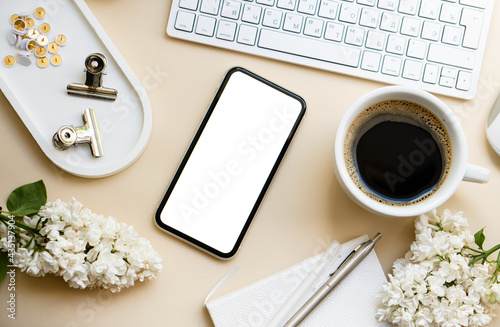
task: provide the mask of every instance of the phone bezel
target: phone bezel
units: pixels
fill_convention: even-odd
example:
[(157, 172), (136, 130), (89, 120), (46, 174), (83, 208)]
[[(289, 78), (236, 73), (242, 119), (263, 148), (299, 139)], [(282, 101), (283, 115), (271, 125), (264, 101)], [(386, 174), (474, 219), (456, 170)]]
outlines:
[[(240, 247), (244, 238), (272, 180), (297, 130), (300, 123), (305, 115), (306, 107), (305, 101), (299, 96), (241, 67), (232, 67), (225, 75), (203, 119), (184, 156), (155, 213), (155, 221), (158, 227), (182, 240), (187, 242), (208, 253), (222, 259), (228, 259), (234, 256)], [(241, 72), (297, 100), (301, 105), (301, 110), (277, 158), (251, 211), (231, 251), (226, 253), (212, 247), (162, 222), (161, 217), (161, 213), (167, 201), (183, 171), (183, 170), (203, 133), (203, 131), (216, 107), (219, 100), (225, 88), (231, 77), (235, 72)]]

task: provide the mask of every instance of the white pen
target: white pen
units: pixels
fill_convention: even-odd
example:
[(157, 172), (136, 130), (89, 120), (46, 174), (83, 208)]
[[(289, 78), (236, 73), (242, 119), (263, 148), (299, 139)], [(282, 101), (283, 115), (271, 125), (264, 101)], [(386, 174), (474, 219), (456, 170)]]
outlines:
[(357, 246), (341, 264), (336, 271), (331, 274), (327, 282), (316, 292), (313, 295), (292, 317), (283, 327), (292, 327), (296, 326), (305, 319), (305, 318), (332, 290), (342, 279), (368, 255), (373, 248), (375, 244), (382, 236), (379, 232), (369, 240)]

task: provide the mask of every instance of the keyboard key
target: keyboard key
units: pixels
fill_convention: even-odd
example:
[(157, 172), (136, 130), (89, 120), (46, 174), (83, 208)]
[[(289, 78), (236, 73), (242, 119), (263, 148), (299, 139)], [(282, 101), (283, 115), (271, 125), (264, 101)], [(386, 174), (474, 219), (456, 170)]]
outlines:
[(284, 21), (283, 28), (284, 30), (296, 33), (300, 33), (302, 29), (303, 16), (301, 15), (296, 14), (292, 13), (286, 13)]
[(468, 48), (477, 49), (479, 44), (484, 16), (482, 12), (472, 9), (464, 8), (462, 14), (460, 21), (460, 25), (465, 26), (465, 32), (462, 45)]
[(274, 0), (256, 0), (256, 3), (268, 6), (273, 6), (274, 4)]
[(180, 0), (179, 3), (179, 7), (181, 8), (193, 10), (196, 10), (198, 5), (198, 0)]
[(278, 0), (277, 5), (278, 8), (290, 10), (294, 10), (296, 2), (296, 0)]
[(346, 32), (345, 43), (353, 45), (360, 46), (363, 44), (364, 38), (364, 34), (365, 32), (363, 28), (352, 26), (348, 26)]
[(398, 5), (398, 4), (397, 0), (379, 0), (378, 3), (378, 8), (394, 11), (392, 10), (395, 10)]
[(178, 11), (175, 23), (175, 27), (176, 29), (188, 32), (192, 32), (195, 18), (195, 14), (190, 12)]
[(370, 49), (381, 50), (383, 50), (385, 45), (385, 38), (386, 34), (382, 32), (374, 30), (369, 30), (367, 34), (366, 47)]
[(235, 20), (239, 18), (241, 3), (233, 0), (224, 0), (222, 7), (221, 16), (226, 18), (235, 19)]
[(257, 24), (260, 22), (261, 12), (262, 11), (261, 7), (255, 5), (245, 4), (244, 7), (242, 17), (242, 21), (250, 23)]
[(440, 5), (437, 1), (431, 0), (422, 0), (419, 12), (419, 16), (424, 18), (435, 19), (437, 18), (439, 13)]
[(442, 76), (440, 76), (439, 81), (439, 85), (446, 87), (451, 88), (455, 85), (455, 79), (450, 77)]
[(426, 64), (425, 67), (423, 79), (422, 78), (423, 82), (431, 84), (435, 84), (437, 83), (438, 75), (438, 71), (439, 67), (437, 65), (431, 64)]
[(361, 50), (344, 46), (339, 44), (317, 40), (271, 30), (262, 29), (260, 35), (258, 46), (264, 48), (277, 51), (305, 57), (343, 65), (353, 67), (358, 67)]
[(421, 37), (428, 40), (437, 41), (440, 39), (441, 33), (441, 24), (432, 22), (430, 21), (424, 21), (422, 28)]
[(357, 3), (363, 5), (370, 6), (374, 6), (376, 1), (374, 0), (357, 0)]
[(460, 16), (460, 7), (455, 5), (445, 3), (445, 4), (442, 5), (441, 12), (439, 18), (440, 21), (448, 23), (454, 24), (458, 23)]
[(379, 53), (374, 52), (370, 51), (364, 51), (363, 56), (361, 67), (362, 69), (371, 71), (376, 72), (379, 70), (381, 58), (381, 54)]
[(357, 21), (358, 15), (358, 8), (355, 4), (342, 3), (339, 16), (339, 21), (347, 22), (348, 23), (354, 23)]
[(417, 12), (419, 1), (417, 0), (400, 0), (398, 11), (401, 13), (412, 15), (415, 15)]
[(380, 29), (386, 31), (393, 32), (397, 32), (399, 29), (400, 19), (400, 15), (387, 12), (383, 12), (381, 20)]
[(469, 90), (471, 85), (472, 79), (472, 75), (470, 72), (464, 71), (459, 71), (457, 81), (456, 88), (460, 90), (467, 91)]
[(395, 76), (399, 76), (401, 68), (401, 65), (402, 59), (398, 57), (396, 57), (385, 55), (384, 58), (381, 72), (384, 74)]
[(220, 20), (218, 26), (216, 37), (220, 39), (229, 41), (233, 41), (235, 36), (236, 26), (237, 26), (235, 22), (226, 21), (224, 20)]
[(344, 31), (344, 25), (336, 23), (331, 22), (327, 22), (325, 33), (325, 39), (339, 42), (342, 40)]
[(475, 56), (474, 52), (460, 49), (456, 47), (446, 46), (441, 45), (433, 43), (429, 45), (429, 49), (427, 59), (430, 61), (463, 68), (470, 69), (474, 68), (475, 60)]
[(489, 0), (460, 0), (460, 4), (485, 9), (487, 6), (488, 1), (491, 1)]
[(201, 12), (213, 15), (217, 15), (218, 13), (220, 2), (220, 0), (202, 0), (200, 10)]
[(423, 41), (420, 41), (412, 39), (409, 42), (407, 52), (407, 56), (413, 58), (424, 59), (424, 58), (426, 54), (427, 47), (427, 43)]
[(237, 42), (240, 43), (253, 46), (255, 44), (257, 32), (258, 31), (257, 27), (241, 24), (239, 30), (238, 35)]
[(216, 19), (212, 17), (203, 16), (199, 16), (196, 27), (196, 34), (198, 34), (208, 36), (213, 36), (216, 22)]
[(297, 11), (303, 13), (312, 15), (316, 13), (317, 0), (299, 0), (298, 8)]
[(276, 28), (276, 29), (280, 27), (281, 26), (282, 12), (279, 10), (272, 9), (266, 8), (264, 14), (263, 21), (263, 25), (269, 27)]
[(462, 29), (458, 27), (457, 27), (446, 25), (443, 30), (442, 42), (448, 44), (454, 45), (458, 45), (461, 43)]
[(453, 68), (444, 66), (446, 67), (442, 67), (441, 72), (441, 76), (443, 76), (455, 78), (457, 74), (457, 70)]
[(406, 50), (406, 38), (399, 36), (394, 35), (390, 34), (388, 38), (387, 44), (386, 51), (390, 53), (402, 55)]
[(320, 38), (322, 34), (323, 24), (323, 20), (307, 17), (304, 30), (304, 34), (307, 35)]
[(441, 75), (439, 81), (439, 85), (451, 88), (455, 86), (456, 82), (457, 70), (449, 67), (443, 67), (441, 70)]
[(363, 26), (368, 27), (375, 28), (378, 26), (379, 16), (379, 11), (375, 9), (367, 8), (363, 8), (361, 14), (360, 21), (360, 25)]
[(405, 78), (413, 80), (420, 80), (422, 72), (422, 62), (418, 61), (410, 60), (406, 59), (404, 65), (403, 70), (402, 77)]
[(401, 28), (401, 34), (415, 37), (418, 36), (420, 27), (420, 20), (415, 18), (407, 17), (403, 17)]
[(338, 2), (330, 0), (321, 0), (320, 8), (319, 11), (318, 16), (330, 19), (335, 19), (337, 14), (338, 8)]

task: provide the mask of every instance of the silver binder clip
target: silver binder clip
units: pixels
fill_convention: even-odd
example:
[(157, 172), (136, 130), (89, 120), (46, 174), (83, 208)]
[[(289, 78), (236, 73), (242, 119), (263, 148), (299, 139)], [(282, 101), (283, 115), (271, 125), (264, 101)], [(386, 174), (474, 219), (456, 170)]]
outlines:
[(103, 156), (103, 149), (94, 109), (86, 109), (83, 114), (84, 126), (78, 127), (69, 126), (67, 125), (60, 127), (53, 137), (53, 143), (56, 148), (60, 150), (66, 150), (73, 146), (83, 143), (89, 143), (90, 145), (93, 156), (97, 158)]
[(114, 101), (117, 97), (118, 91), (111, 88), (107, 88), (102, 86), (103, 73), (106, 66), (106, 59), (104, 55), (99, 53), (93, 53), (86, 58), (85, 63), (86, 80), (84, 84), (76, 83), (72, 83), (67, 86), (67, 90), (68, 94), (73, 95), (102, 99)]

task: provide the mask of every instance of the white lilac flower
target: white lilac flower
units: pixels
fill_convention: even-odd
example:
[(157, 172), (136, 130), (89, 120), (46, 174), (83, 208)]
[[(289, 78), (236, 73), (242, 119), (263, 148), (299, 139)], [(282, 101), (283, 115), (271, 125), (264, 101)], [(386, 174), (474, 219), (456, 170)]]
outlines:
[[(467, 229), (467, 219), (460, 213), (453, 214), (446, 209), (440, 217), (435, 209), (426, 215), (422, 215), (415, 220), (415, 241), (404, 258), (398, 259), (393, 263), (393, 271), (379, 295), (380, 303), (376, 316), (379, 321), (387, 321), (402, 327), (438, 327), (483, 326), (491, 322), (496, 304), (500, 303), (500, 285), (497, 279), (492, 277), (500, 268), (492, 262), (471, 262), (466, 252), (475, 242), (475, 238)], [(472, 258), (486, 252), (481, 248), (472, 254)]]
[[(117, 292), (126, 287), (133, 286), (135, 281), (153, 280), (162, 269), (161, 258), (152, 247), (149, 241), (139, 236), (132, 226), (117, 222), (115, 218), (95, 214), (73, 198), (69, 203), (58, 200), (48, 203), (40, 208), (39, 213), (31, 217), (24, 217), (23, 221), (25, 225), (38, 231), (39, 235), (34, 239), (29, 232), (20, 232), (20, 241), (17, 245), (13, 263), (22, 270), (33, 276), (43, 276), (48, 273), (60, 276), (73, 288), (95, 288), (108, 289), (113, 292)], [(0, 248), (7, 250), (8, 243), (6, 238), (7, 230), (4, 224), (0, 224)]]

